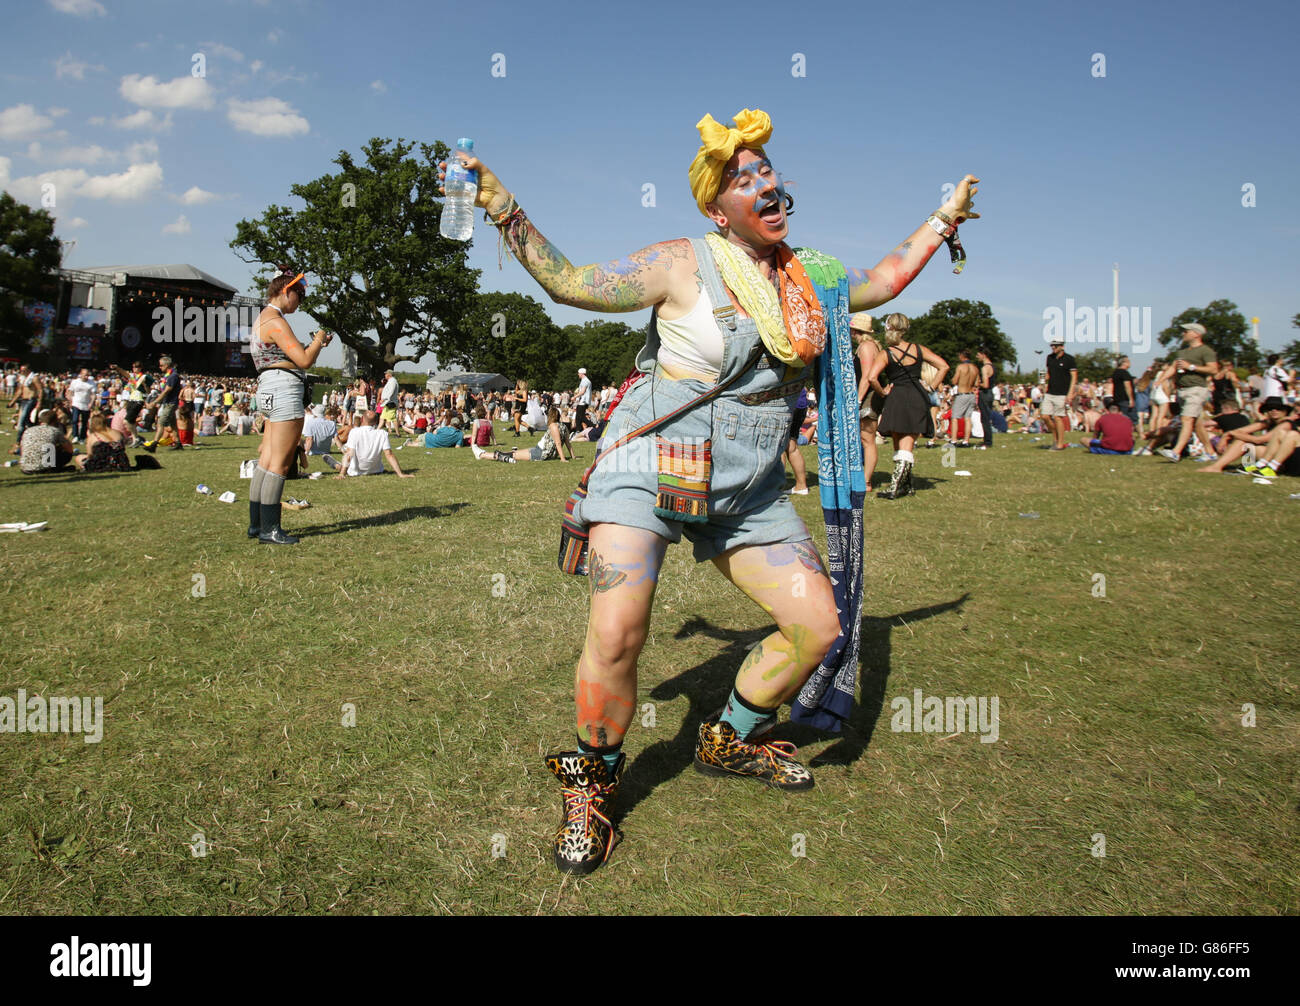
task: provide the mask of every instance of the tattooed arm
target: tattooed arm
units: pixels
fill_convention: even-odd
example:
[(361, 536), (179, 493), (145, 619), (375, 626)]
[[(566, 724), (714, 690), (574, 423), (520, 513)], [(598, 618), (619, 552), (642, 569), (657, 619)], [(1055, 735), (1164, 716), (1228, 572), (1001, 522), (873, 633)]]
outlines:
[[(847, 270), (850, 289), (850, 311), (855, 312), (876, 308), (894, 298), (913, 281), (943, 242), (943, 238), (924, 222), (911, 236), (871, 269), (851, 268)], [(978, 218), (980, 214), (971, 211), (971, 200), (978, 189), (971, 186), (980, 180), (972, 175), (966, 175), (949, 199), (940, 209), (958, 223), (966, 219)]]
[[(679, 239), (661, 242), (607, 263), (576, 266), (520, 211), (504, 227), (505, 240), (511, 251), (555, 302), (595, 311), (611, 313), (636, 311), (672, 299), (673, 281), (682, 282), (680, 276), (691, 280), (695, 265), (689, 239)], [(497, 217), (510, 206), (511, 196), (497, 177), (476, 158), (464, 159), (466, 166), (479, 172), (480, 183), (476, 204)], [(693, 295), (698, 288), (692, 279), (690, 290)]]

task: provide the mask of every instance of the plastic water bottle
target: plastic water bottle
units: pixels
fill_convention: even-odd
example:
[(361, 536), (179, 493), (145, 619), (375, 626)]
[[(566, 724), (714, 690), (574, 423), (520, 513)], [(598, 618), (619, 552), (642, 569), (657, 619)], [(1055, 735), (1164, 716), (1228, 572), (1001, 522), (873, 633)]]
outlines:
[(469, 241), (473, 230), (473, 215), (478, 188), (478, 173), (463, 166), (459, 155), (472, 156), (474, 141), (469, 138), (459, 138), (456, 153), (449, 159), (445, 177), (445, 195), (440, 224), (440, 233), (443, 237), (460, 241)]

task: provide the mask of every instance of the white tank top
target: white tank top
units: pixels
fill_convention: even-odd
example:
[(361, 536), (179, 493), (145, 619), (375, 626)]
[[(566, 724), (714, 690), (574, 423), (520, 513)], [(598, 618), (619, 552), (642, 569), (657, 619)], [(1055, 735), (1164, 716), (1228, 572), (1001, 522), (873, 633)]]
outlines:
[(694, 307), (680, 318), (669, 320), (660, 316), (656, 319), (660, 345), (657, 356), (658, 362), (671, 371), (684, 370), (708, 376), (715, 380), (719, 376), (724, 352), (723, 339), (713, 312), (714, 308), (707, 288), (703, 288)]

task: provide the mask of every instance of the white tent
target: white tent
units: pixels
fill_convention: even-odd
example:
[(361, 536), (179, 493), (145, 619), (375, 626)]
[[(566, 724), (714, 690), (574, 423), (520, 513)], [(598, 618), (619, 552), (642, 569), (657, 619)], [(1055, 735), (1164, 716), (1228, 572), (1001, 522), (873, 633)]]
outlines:
[(429, 374), (426, 384), (428, 390), (438, 392), (464, 384), (474, 391), (493, 390), (500, 390), (513, 387), (513, 383), (502, 375), (497, 373), (453, 372), (443, 371)]

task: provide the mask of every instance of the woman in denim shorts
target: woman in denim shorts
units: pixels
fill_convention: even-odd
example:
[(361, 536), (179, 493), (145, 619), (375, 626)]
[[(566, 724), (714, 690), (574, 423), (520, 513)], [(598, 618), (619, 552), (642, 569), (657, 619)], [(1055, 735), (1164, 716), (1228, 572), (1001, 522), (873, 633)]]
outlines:
[[(636, 665), (648, 634), (653, 597), (666, 548), (686, 536), (698, 561), (707, 559), (777, 623), (742, 663), (727, 703), (699, 726), (694, 766), (707, 774), (746, 777), (786, 790), (810, 789), (813, 779), (786, 742), (764, 741), (781, 705), (795, 697), (841, 634), (833, 588), (806, 527), (786, 495), (783, 464), (793, 406), (810, 373), (787, 352), (822, 314), (808, 303), (808, 273), (785, 244), (792, 202), (762, 148), (772, 129), (764, 112), (743, 110), (730, 130), (707, 116), (697, 124), (703, 143), (689, 172), (696, 205), (716, 226), (721, 256), (704, 240), (667, 240), (609, 263), (576, 267), (537, 230), (499, 179), (476, 158), (456, 154), (480, 174), (477, 203), (501, 231), (505, 244), (555, 301), (600, 312), (653, 309), (649, 337), (636, 362), (644, 376), (629, 387), (609, 418), (605, 447), (734, 377), (725, 392), (603, 456), (573, 517), (589, 529), (587, 566), (592, 596), (586, 638), (576, 673), (578, 749), (549, 756), (545, 762), (562, 786), (564, 816), (555, 837), (552, 857), (562, 872), (589, 873), (600, 866), (614, 844), (609, 809), (625, 765), (621, 747), (636, 708)], [(973, 176), (967, 175), (944, 207), (874, 268), (847, 271), (848, 310), (867, 310), (898, 295), (951, 233), (957, 222), (970, 217)], [(743, 301), (761, 308), (765, 338)]]
[(259, 461), (250, 486), (248, 536), (265, 544), (294, 545), (300, 539), (284, 533), (280, 526), (284, 482), (291, 465), (296, 463), (304, 419), (304, 399), (307, 386), (304, 371), (314, 365), (322, 349), (333, 340), (325, 331), (316, 332), (309, 347), (302, 347), (284, 317), (298, 309), (307, 290), (303, 274), (285, 265), (268, 286), (268, 302), (255, 323), (251, 339), (251, 356), (259, 376), (255, 404), (265, 421)]

